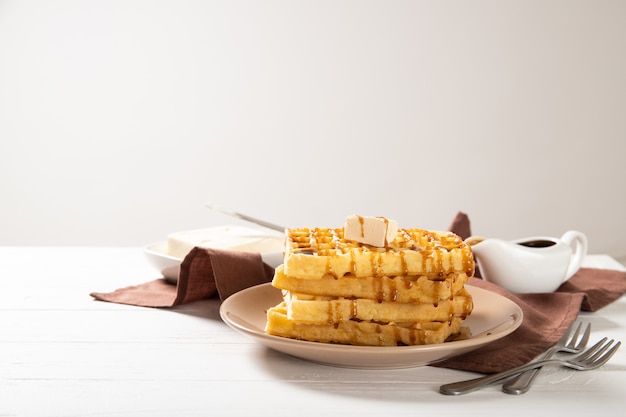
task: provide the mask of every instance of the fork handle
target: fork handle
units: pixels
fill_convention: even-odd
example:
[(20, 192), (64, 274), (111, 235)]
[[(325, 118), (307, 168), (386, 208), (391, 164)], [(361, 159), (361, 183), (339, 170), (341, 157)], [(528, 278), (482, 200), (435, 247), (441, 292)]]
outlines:
[(458, 395), (472, 392), (492, 383), (496, 382), (529, 370), (539, 368), (550, 363), (561, 363), (561, 361), (552, 359), (546, 359), (519, 366), (503, 372), (492, 374), (477, 378), (443, 385), (440, 388), (440, 393), (447, 395)]
[[(503, 392), (510, 394), (518, 395), (526, 393), (529, 389), (537, 374), (540, 372), (541, 368), (535, 368), (522, 373), (505, 383), (502, 388)], [(549, 349), (539, 356), (537, 360), (543, 360), (552, 358), (557, 351), (556, 347)]]
[(541, 368), (537, 368), (524, 372), (516, 377), (510, 381), (505, 383), (502, 388), (502, 391), (508, 394), (520, 395), (526, 393), (529, 389), (536, 376), (539, 372)]

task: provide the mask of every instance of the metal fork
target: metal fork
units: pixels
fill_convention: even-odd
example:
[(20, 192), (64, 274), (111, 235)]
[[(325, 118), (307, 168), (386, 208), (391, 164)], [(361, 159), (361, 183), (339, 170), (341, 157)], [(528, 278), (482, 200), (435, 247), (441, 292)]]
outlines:
[[(560, 340), (552, 347), (546, 351), (535, 360), (551, 359), (557, 352), (578, 353), (582, 351), (586, 346), (590, 336), (591, 325), (587, 324), (581, 339), (578, 341), (582, 326), (582, 323), (579, 323), (573, 336), (572, 335), (575, 323), (572, 323), (566, 330)], [(517, 395), (525, 393), (528, 391), (535, 377), (539, 372), (541, 368), (536, 368), (525, 372), (505, 383), (502, 388), (503, 392)]]
[(499, 373), (488, 375), (484, 377), (443, 385), (440, 388), (440, 393), (448, 395), (458, 395), (472, 392), (492, 383), (505, 379), (509, 377), (528, 370), (538, 368), (550, 364), (559, 365), (577, 370), (590, 370), (595, 369), (603, 365), (610, 359), (620, 346), (622, 342), (618, 342), (609, 350), (614, 340), (607, 341), (607, 337), (603, 339), (590, 348), (569, 360), (549, 359), (533, 362)]

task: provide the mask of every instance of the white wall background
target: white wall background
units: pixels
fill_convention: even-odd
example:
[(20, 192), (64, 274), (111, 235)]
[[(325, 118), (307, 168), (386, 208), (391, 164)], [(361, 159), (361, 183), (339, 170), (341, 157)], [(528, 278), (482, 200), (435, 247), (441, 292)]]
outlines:
[(0, 0), (0, 245), (144, 245), (176, 230), (239, 222), (202, 207), (209, 200), (288, 226), (340, 226), (347, 214), (382, 215), (396, 219), (404, 226), (445, 229), (459, 209), (469, 214), (476, 234), (512, 239), (533, 235), (559, 235), (569, 229), (580, 229), (589, 235), (592, 252), (606, 252), (621, 258), (626, 249), (626, 2), (605, 0), (455, 1), (123, 0)]

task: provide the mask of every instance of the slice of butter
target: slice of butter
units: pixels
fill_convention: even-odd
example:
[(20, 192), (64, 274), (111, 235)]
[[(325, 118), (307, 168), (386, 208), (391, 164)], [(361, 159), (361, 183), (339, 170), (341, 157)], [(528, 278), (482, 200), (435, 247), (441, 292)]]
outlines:
[(351, 215), (346, 218), (344, 229), (344, 238), (350, 240), (369, 245), (379, 247), (386, 247), (389, 242), (393, 241), (398, 231), (398, 225), (397, 221), (384, 218), (385, 217), (372, 217)]
[(200, 247), (221, 249), (237, 251), (265, 253), (282, 252), (284, 241), (284, 236), (270, 233), (240, 226), (221, 226), (201, 229), (182, 231), (169, 234), (167, 240), (167, 251), (170, 256), (181, 259), (185, 258), (189, 251), (195, 247)]

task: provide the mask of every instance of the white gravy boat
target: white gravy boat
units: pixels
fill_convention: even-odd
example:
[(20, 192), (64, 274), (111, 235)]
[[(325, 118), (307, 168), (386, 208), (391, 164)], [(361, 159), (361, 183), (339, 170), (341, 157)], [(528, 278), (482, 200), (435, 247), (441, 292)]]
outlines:
[(480, 273), (483, 279), (498, 285), (513, 293), (538, 293), (553, 292), (580, 269), (583, 260), (587, 252), (588, 244), (586, 236), (582, 233), (577, 231), (567, 231), (561, 238), (545, 237), (536, 237), (507, 241), (498, 239), (470, 237), (466, 240), (472, 247)]

